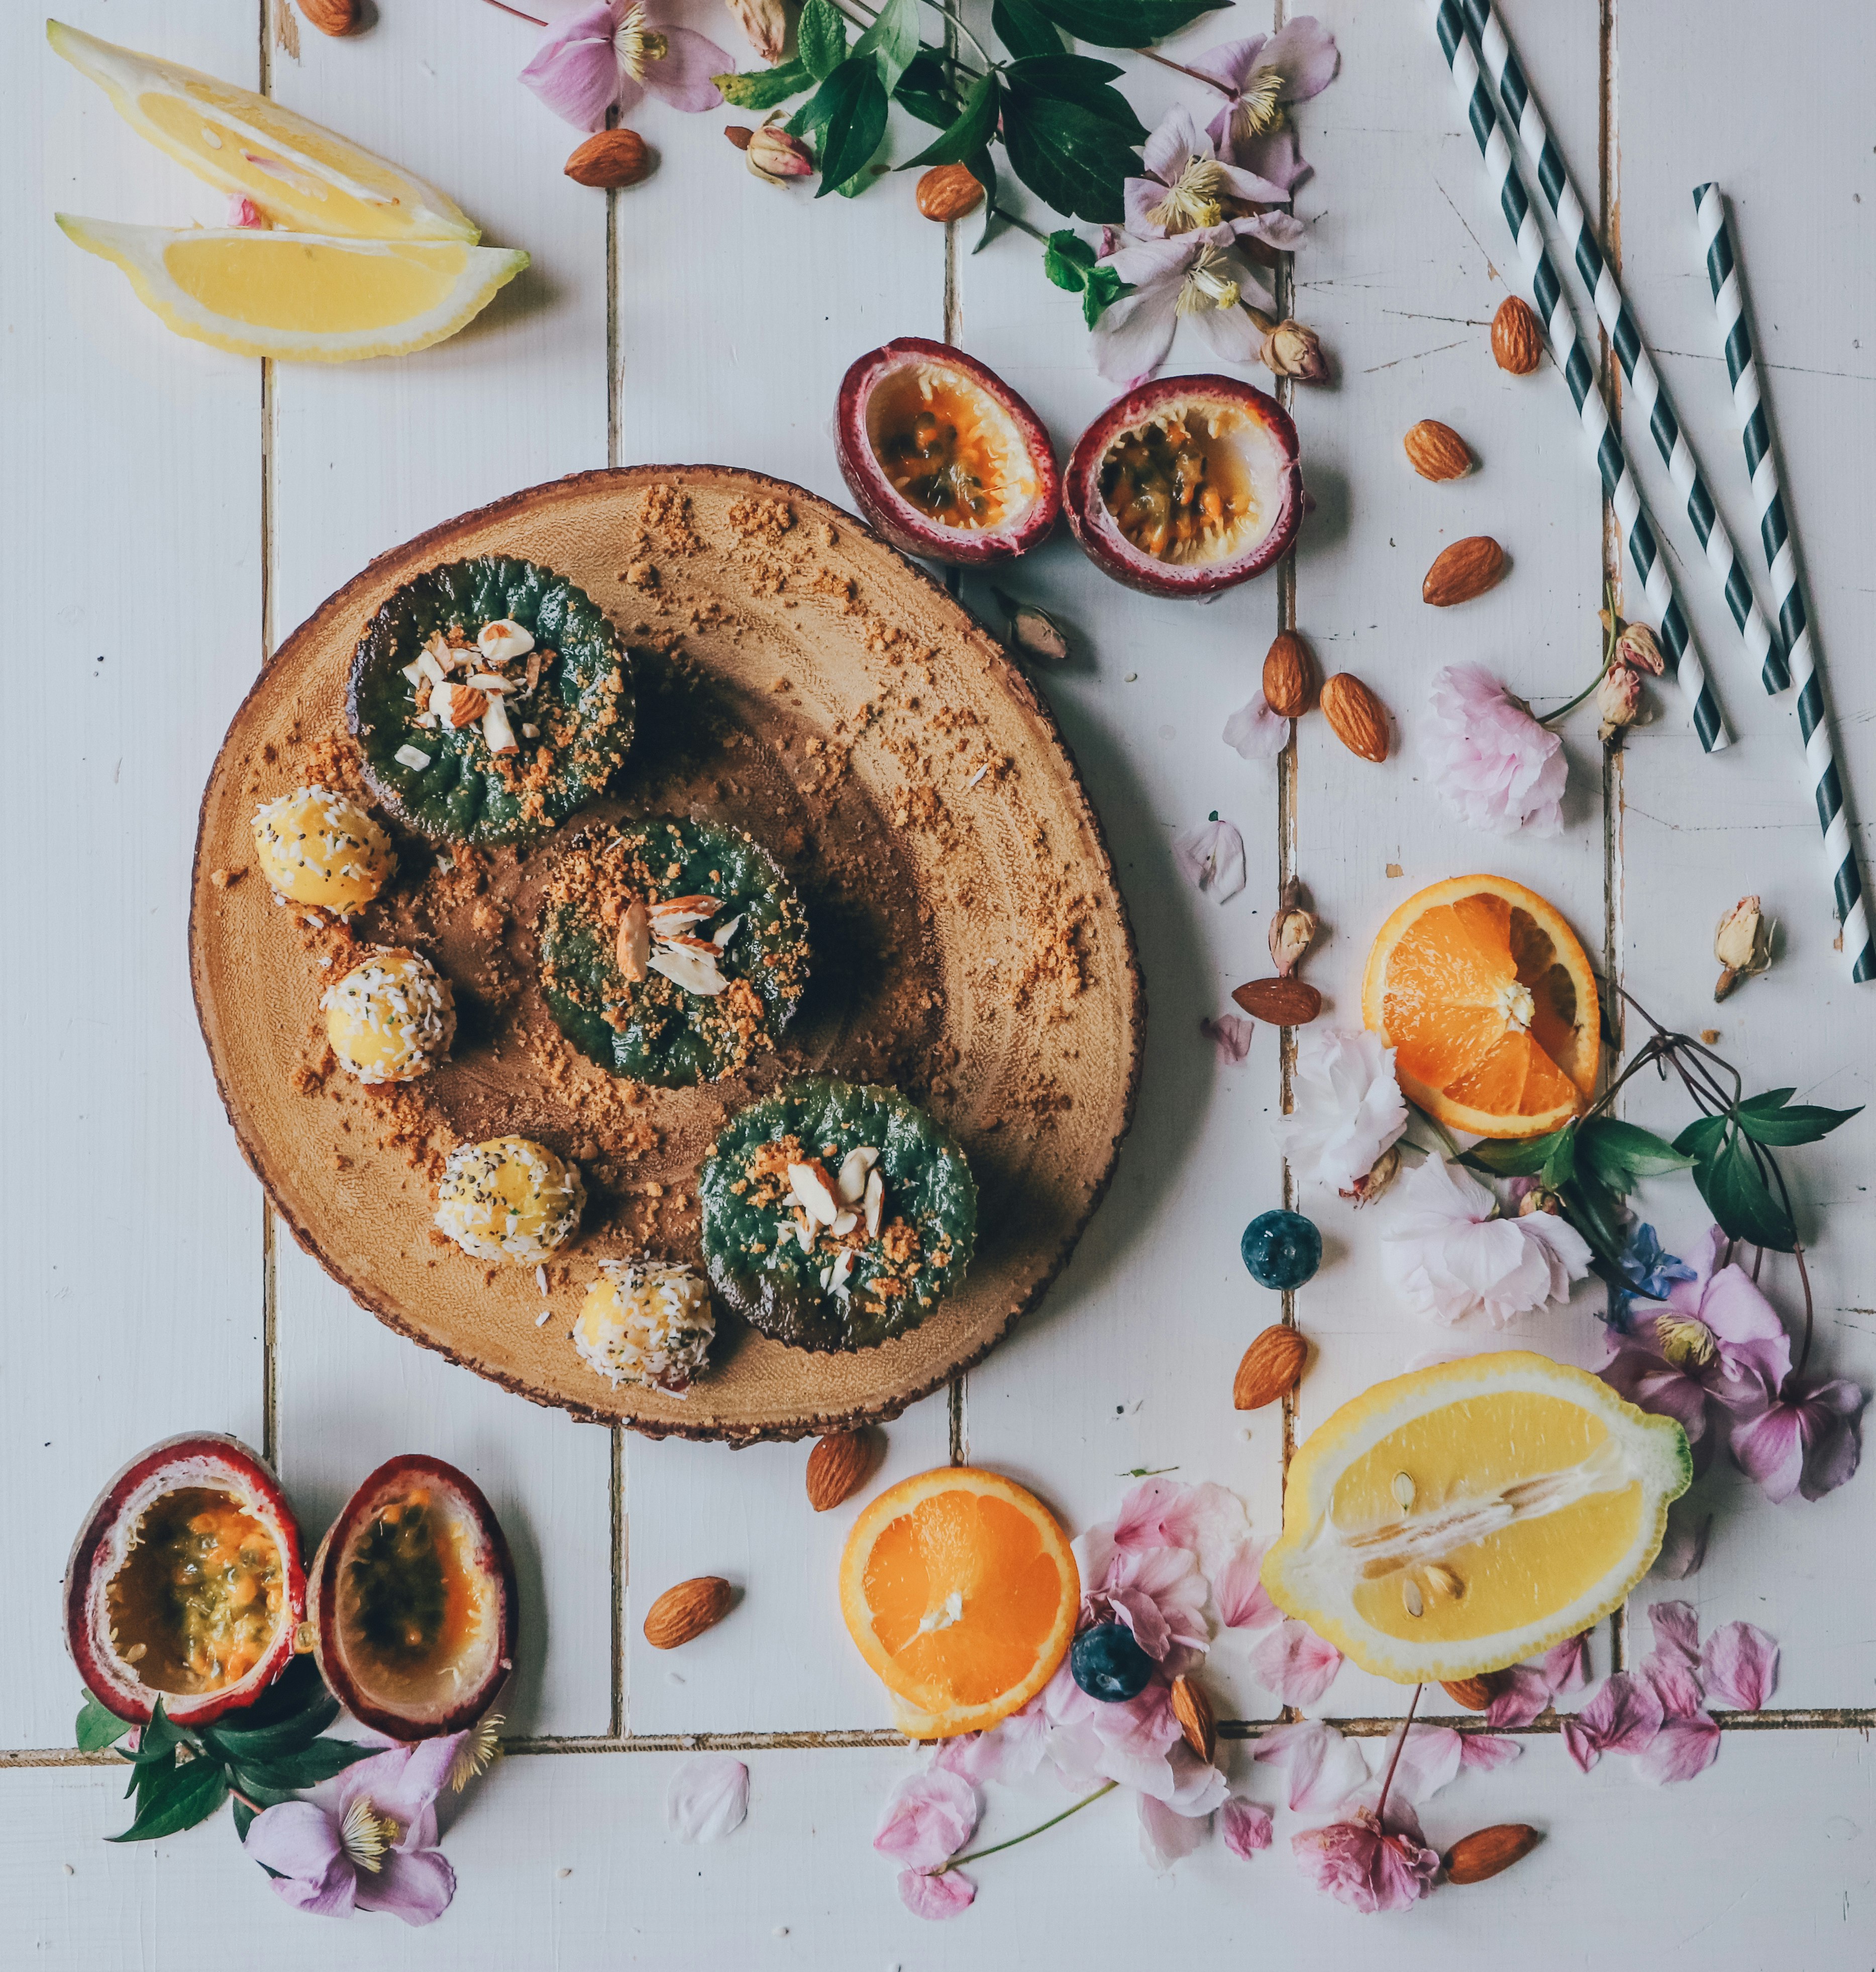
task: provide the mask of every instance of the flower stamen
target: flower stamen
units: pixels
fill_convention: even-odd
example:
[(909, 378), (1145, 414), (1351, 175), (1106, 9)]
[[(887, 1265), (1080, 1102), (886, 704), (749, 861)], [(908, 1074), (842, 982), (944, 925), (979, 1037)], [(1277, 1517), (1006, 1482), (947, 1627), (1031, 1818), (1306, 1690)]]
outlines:
[(471, 1728), (453, 1760), (448, 1777), (453, 1791), (460, 1793), (471, 1779), (479, 1776), (502, 1752), (496, 1729), (505, 1722), (502, 1715), (490, 1712)]
[(1659, 1316), (1655, 1318), (1655, 1340), (1662, 1355), (1677, 1366), (1703, 1368), (1714, 1361), (1718, 1351), (1712, 1331), (1704, 1324), (1695, 1318)]
[(1284, 76), (1276, 67), (1265, 64), (1252, 71), (1240, 91), (1235, 114), (1237, 132), (1247, 137), (1272, 133), (1283, 126), (1286, 116), (1282, 93), (1284, 85)]
[(401, 1831), (396, 1822), (378, 1814), (368, 1798), (361, 1796), (348, 1806), (342, 1821), (339, 1832), (342, 1850), (356, 1868), (375, 1874), (381, 1869), (383, 1856)]
[(1162, 227), (1169, 235), (1209, 227), (1219, 223), (1223, 214), (1220, 194), (1224, 182), (1224, 169), (1215, 160), (1192, 156), (1162, 199), (1147, 215), (1152, 224)]
[(1175, 306), (1179, 315), (1199, 312), (1209, 307), (1229, 310), (1239, 305), (1240, 285), (1228, 273), (1225, 250), (1208, 244), (1202, 248), (1188, 271)]
[(668, 54), (668, 42), (665, 34), (646, 29), (645, 8), (636, 3), (629, 8), (616, 30), (613, 38), (613, 52), (621, 69), (635, 83), (642, 83), (646, 63), (664, 60)]

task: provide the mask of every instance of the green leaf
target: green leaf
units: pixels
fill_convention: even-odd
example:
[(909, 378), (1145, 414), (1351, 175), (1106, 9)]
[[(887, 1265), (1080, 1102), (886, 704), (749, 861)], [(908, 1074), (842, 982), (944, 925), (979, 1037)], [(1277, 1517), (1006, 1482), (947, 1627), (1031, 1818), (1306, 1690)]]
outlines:
[(1653, 1133), (1614, 1118), (1594, 1117), (1580, 1125), (1579, 1148), (1602, 1182), (1619, 1197), (1626, 1196), (1639, 1178), (1689, 1167), (1695, 1161)]
[(1130, 49), (1163, 39), (1204, 15), (1228, 3), (1230, 0), (1033, 0), (1037, 10), (1072, 37), (1094, 45)]
[(1002, 124), (1005, 146), (1012, 168), (1025, 184), (1054, 211), (1097, 224), (1119, 224), (1124, 217), (1124, 181), (1138, 168), (1139, 158), (1115, 124), (1077, 103), (1067, 101), (1012, 83), (1005, 104)]
[(973, 254), (982, 251), (990, 239), (998, 217), (996, 201), (998, 178), (988, 148), (966, 162), (972, 174), (985, 189), (982, 225), (976, 246), (971, 250)]
[(1064, 51), (1060, 34), (1031, 0), (993, 0), (992, 15), (992, 29), (1014, 59), (1059, 54)]
[(929, 49), (921, 48), (908, 65), (893, 94), (894, 99), (917, 119), (942, 130), (948, 128), (956, 120), (961, 106), (951, 77), (940, 59)]
[(1107, 309), (1119, 299), (1136, 291), (1131, 285), (1123, 281), (1111, 267), (1097, 265), (1090, 271), (1081, 299), (1085, 325), (1091, 330)]
[(168, 1719), (162, 1696), (155, 1699), (151, 1720), (140, 1731), (138, 1749), (126, 1756), (139, 1766), (149, 1766), (172, 1758), (177, 1748), (188, 1743), (183, 1733)]
[(1793, 1089), (1774, 1090), (1739, 1104), (1736, 1113), (1740, 1128), (1757, 1142), (1771, 1146), (1787, 1147), (1817, 1141), (1860, 1112), (1860, 1109), (1835, 1110), (1815, 1105), (1787, 1105)]
[[(257, 1816), (255, 1810), (240, 1800), (237, 1799), (232, 1803), (232, 1815), (237, 1839), (244, 1843), (248, 1831)], [(270, 1874), (278, 1874), (270, 1870)]]
[(1044, 263), (1045, 273), (1053, 283), (1069, 292), (1081, 292), (1086, 286), (1087, 273), (1096, 265), (1096, 250), (1071, 230), (1064, 229), (1050, 233), (1046, 243)]
[(131, 1729), (131, 1723), (109, 1710), (88, 1692), (85, 1695), (76, 1720), (75, 1742), (79, 1750), (88, 1753), (100, 1752), (117, 1743)]
[(884, 90), (890, 94), (920, 50), (920, 24), (917, 0), (887, 0), (855, 45), (851, 59), (868, 55), (876, 60)]
[(847, 57), (846, 28), (843, 18), (829, 0), (807, 0), (798, 22), (797, 40), (799, 60), (815, 80), (825, 80)]
[(322, 1738), (293, 1752), (271, 1760), (244, 1760), (238, 1762), (240, 1771), (268, 1790), (292, 1790), (314, 1787), (378, 1750), (351, 1742)]
[(338, 1714), (339, 1706), (314, 1673), (309, 1681), (296, 1667), (302, 1663), (312, 1670), (311, 1658), (297, 1658), (274, 1690), (253, 1707), (227, 1714), (201, 1733), (204, 1743), (233, 1764), (280, 1758), (302, 1748), (329, 1727)]
[(962, 112), (936, 141), (900, 168), (966, 162), (986, 148), (994, 133), (1000, 108), (999, 92), (994, 77), (987, 74), (975, 82), (966, 98)]
[(1711, 1157), (1726, 1135), (1727, 1125), (1724, 1116), (1703, 1116), (1684, 1128), (1674, 1141), (1674, 1149), (1693, 1158), (1697, 1164)]
[(197, 1758), (165, 1771), (148, 1785), (139, 1788), (138, 1809), (131, 1826), (120, 1834), (107, 1839), (114, 1843), (156, 1840), (180, 1832), (204, 1820), (219, 1807), (227, 1794), (227, 1776), (221, 1763), (212, 1758)]
[(1618, 1200), (1592, 1177), (1580, 1172), (1560, 1193), (1565, 1219), (1578, 1229), (1605, 1263), (1613, 1278), (1622, 1278), (1620, 1255), (1623, 1239)]
[(876, 63), (871, 58), (847, 60), (826, 79), (799, 115), (821, 133), (821, 183), (815, 194), (817, 199), (842, 187), (866, 170), (884, 135), (887, 119), (887, 99)]
[(770, 69), (714, 77), (711, 79), (728, 103), (735, 106), (756, 111), (766, 111), (812, 86), (817, 78), (805, 64), (797, 59)]
[(1559, 1138), (1567, 1136), (1576, 1128), (1573, 1122), (1559, 1131), (1534, 1138), (1479, 1141), (1457, 1159), (1463, 1164), (1497, 1177), (1534, 1176), (1541, 1172), (1557, 1147)]
[(1729, 1236), (1772, 1251), (1789, 1252), (1796, 1245), (1796, 1230), (1784, 1206), (1768, 1190), (1743, 1141), (1734, 1137), (1711, 1159), (1695, 1165), (1695, 1180), (1717, 1223)]
[(1077, 55), (1064, 54), (1030, 58), (1013, 63), (1005, 72), (1012, 86), (1054, 101), (1076, 104), (1104, 123), (1108, 124), (1129, 144), (1143, 143), (1148, 133), (1127, 99), (1110, 84), (1124, 72), (1113, 65)]
[(1568, 1125), (1552, 1135), (1552, 1148), (1542, 1165), (1539, 1176), (1540, 1185), (1548, 1190), (1557, 1191), (1574, 1177), (1577, 1132), (1574, 1124)]

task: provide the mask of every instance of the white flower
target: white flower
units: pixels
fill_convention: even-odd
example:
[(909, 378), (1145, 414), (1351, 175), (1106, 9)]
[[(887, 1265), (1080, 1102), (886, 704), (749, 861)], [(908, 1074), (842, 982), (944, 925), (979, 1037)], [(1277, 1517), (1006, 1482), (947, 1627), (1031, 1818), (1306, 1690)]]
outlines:
[(1348, 1191), (1355, 1187), (1405, 1129), (1408, 1113), (1394, 1076), (1395, 1050), (1384, 1046), (1378, 1033), (1311, 1027), (1304, 1027), (1297, 1040), (1291, 1115), (1276, 1119), (1273, 1126), (1280, 1145), (1299, 1175)]
[(1414, 1310), (1451, 1324), (1482, 1309), (1497, 1326), (1569, 1295), (1570, 1281), (1585, 1276), (1591, 1253), (1582, 1236), (1562, 1218), (1541, 1213), (1521, 1217), (1495, 1218), (1496, 1203), (1489, 1189), (1457, 1166), (1432, 1156), (1402, 1182), (1391, 1223), (1382, 1240), (1383, 1268), (1394, 1288)]

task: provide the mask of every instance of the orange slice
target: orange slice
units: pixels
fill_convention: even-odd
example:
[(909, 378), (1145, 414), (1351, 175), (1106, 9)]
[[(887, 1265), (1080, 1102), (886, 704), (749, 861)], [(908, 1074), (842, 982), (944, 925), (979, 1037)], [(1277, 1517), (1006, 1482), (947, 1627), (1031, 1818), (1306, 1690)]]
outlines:
[(1597, 986), (1580, 942), (1553, 906), (1523, 886), (1503, 877), (1477, 875), (1448, 879), (1410, 897), (1391, 916), (1371, 948), (1363, 984), (1363, 1019), (1397, 1050), (1397, 1073), (1404, 1092), (1443, 1125), (1488, 1138), (1519, 1139), (1557, 1129), (1593, 1094), (1599, 1059), (1600, 1016)]
[(868, 1504), (850, 1534), (840, 1565), (842, 1618), (866, 1662), (889, 1689), (899, 1728), (917, 1739), (946, 1738), (989, 1727), (1019, 1709), (1047, 1684), (1068, 1650), (1081, 1594), (1078, 1569), (1064, 1534), (1049, 1511), (1028, 1491), (996, 1473), (968, 1468), (943, 1468), (898, 1483)]

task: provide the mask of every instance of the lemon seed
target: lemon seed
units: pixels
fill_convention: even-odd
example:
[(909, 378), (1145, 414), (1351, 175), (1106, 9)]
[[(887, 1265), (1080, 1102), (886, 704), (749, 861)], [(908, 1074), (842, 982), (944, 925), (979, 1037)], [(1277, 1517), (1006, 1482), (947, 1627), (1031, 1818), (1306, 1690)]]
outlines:
[(1417, 1582), (1409, 1579), (1404, 1585), (1403, 1594), (1405, 1607), (1410, 1616), (1417, 1618), (1423, 1615), (1424, 1606), (1421, 1590)]
[(1463, 1597), (1465, 1586), (1462, 1581), (1452, 1570), (1441, 1565), (1431, 1565), (1427, 1571), (1429, 1585), (1439, 1593), (1456, 1600)]
[(1392, 1490), (1394, 1497), (1404, 1511), (1410, 1510), (1416, 1497), (1417, 1488), (1410, 1475), (1403, 1471), (1396, 1474), (1392, 1483)]

